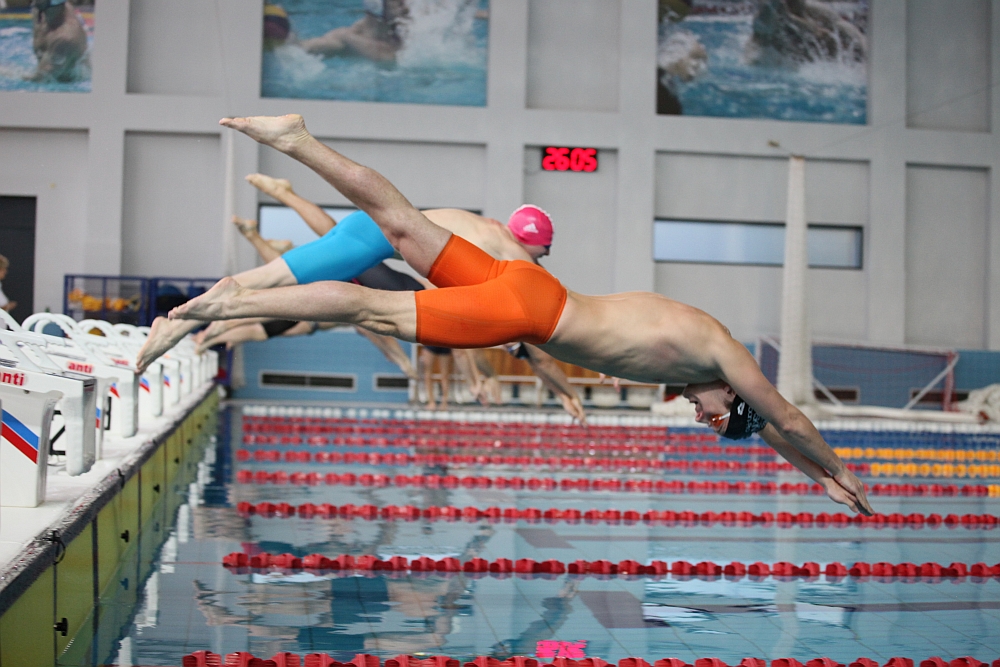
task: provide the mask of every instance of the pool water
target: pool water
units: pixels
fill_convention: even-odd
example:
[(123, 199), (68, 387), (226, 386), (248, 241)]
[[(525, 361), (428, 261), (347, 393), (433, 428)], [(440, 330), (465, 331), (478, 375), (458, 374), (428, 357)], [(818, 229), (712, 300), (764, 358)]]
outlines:
[[(322, 651), (343, 662), (363, 652), (385, 659), (399, 655), (447, 655), (466, 661), (478, 656), (599, 657), (612, 662), (631, 655), (647, 659), (716, 657), (733, 666), (745, 657), (810, 659), (825, 656), (846, 664), (862, 656), (884, 663), (893, 655), (913, 658), (973, 656), (988, 662), (1000, 657), (1000, 582), (997, 577), (910, 581), (870, 578), (763, 578), (536, 575), (501, 576), (436, 573), (226, 569), (220, 562), (230, 552), (336, 556), (340, 554), (472, 559), (598, 560), (750, 562), (886, 562), (997, 563), (1000, 559), (1000, 531), (981, 526), (897, 527), (687, 524), (462, 520), (450, 521), (264, 516), (237, 511), (239, 502), (430, 506), (663, 510), (833, 513), (842, 510), (824, 496), (661, 493), (394, 485), (258, 483), (246, 473), (285, 473), (490, 476), (750, 480), (747, 472), (719, 475), (461, 465), (448, 467), (256, 461), (257, 450), (316, 452), (468, 452), (468, 445), (502, 447), (502, 432), (483, 424), (481, 437), (436, 421), (439, 437), (406, 438), (413, 420), (392, 421), (381, 410), (367, 425), (392, 424), (396, 433), (368, 434), (359, 429), (361, 416), (314, 419), (311, 424), (336, 424), (356, 433), (313, 445), (295, 435), (295, 419), (277, 420), (250, 437), (249, 419), (233, 408), (221, 412), (218, 439), (209, 446), (158, 553), (154, 574), (141, 584), (139, 598), (117, 638), (93, 651), (96, 664), (179, 665), (185, 653), (248, 651), (263, 659), (285, 650), (302, 655)], [(872, 497), (880, 513), (997, 514), (997, 498), (955, 495), (950, 497)], [(511, 453), (545, 453), (544, 438), (527, 428)], [(637, 456), (650, 439), (632, 440), (623, 426), (616, 442), (637, 444), (633, 452), (622, 446), (613, 456)], [(866, 443), (873, 447), (903, 447), (899, 434), (869, 434)], [(997, 451), (998, 437), (967, 437), (969, 449)], [(758, 477), (776, 483), (804, 481), (799, 473), (781, 472)], [(566, 435), (586, 443), (587, 433), (573, 426)], [(256, 444), (262, 432), (272, 432), (275, 444)], [(594, 429), (595, 447), (611, 432)], [(950, 435), (948, 447), (963, 447), (962, 437)], [(688, 435), (690, 442), (705, 443), (703, 431)], [(721, 453), (712, 459), (741, 459)]]

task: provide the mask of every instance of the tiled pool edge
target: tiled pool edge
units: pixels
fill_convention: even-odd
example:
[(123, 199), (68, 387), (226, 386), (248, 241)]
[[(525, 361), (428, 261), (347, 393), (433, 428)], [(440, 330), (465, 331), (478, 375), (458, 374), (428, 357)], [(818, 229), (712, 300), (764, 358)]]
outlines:
[[(96, 521), (99, 513), (137, 476), (144, 465), (166, 446), (171, 437), (179, 435), (185, 440), (184, 449), (190, 444), (189, 439), (205, 422), (209, 413), (217, 409), (219, 398), (215, 385), (211, 384), (197, 390), (195, 396), (185, 408), (170, 416), (162, 429), (132, 451), (113, 470), (60, 513), (56, 520), (41, 529), (20, 555), (0, 569), (0, 621), (17, 601), (56, 561), (60, 551), (67, 548)], [(0, 646), (4, 633), (0, 629)]]

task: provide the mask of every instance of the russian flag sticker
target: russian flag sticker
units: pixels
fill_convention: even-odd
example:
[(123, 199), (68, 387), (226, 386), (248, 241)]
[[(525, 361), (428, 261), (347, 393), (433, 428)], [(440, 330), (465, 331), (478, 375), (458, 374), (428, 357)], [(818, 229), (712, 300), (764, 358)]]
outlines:
[(39, 436), (7, 411), (2, 411), (2, 437), (13, 445), (16, 449), (29, 458), (32, 462), (38, 464)]

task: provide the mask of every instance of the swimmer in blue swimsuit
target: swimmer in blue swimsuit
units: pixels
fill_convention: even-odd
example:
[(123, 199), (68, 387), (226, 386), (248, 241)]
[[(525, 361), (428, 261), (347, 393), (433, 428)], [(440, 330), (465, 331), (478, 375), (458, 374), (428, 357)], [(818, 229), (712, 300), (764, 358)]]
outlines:
[[(274, 250), (274, 257), (264, 265), (233, 277), (243, 286), (259, 289), (334, 280), (345, 281), (359, 277), (396, 253), (372, 217), (360, 211), (351, 214), (337, 224), (322, 208), (296, 194), (287, 180), (252, 173), (246, 180), (263, 192), (296, 211), (321, 238), (280, 255)], [(424, 212), (434, 223), (462, 237), (499, 259), (534, 261), (548, 254), (552, 236), (552, 221), (543, 210), (532, 206), (522, 206), (513, 213), (507, 224), (458, 209), (436, 209)], [(198, 326), (197, 322), (157, 318), (136, 362), (142, 370)], [(574, 416), (583, 420), (584, 414), (576, 392), (559, 397)], [(255, 245), (266, 258), (267, 244), (261, 240)], [(249, 240), (255, 240), (241, 228)]]

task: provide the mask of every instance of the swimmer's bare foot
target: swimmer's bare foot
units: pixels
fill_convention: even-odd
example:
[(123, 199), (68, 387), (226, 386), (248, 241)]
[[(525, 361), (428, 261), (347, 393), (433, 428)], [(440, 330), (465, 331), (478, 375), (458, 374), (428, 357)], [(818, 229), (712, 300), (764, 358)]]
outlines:
[(274, 117), (266, 116), (224, 118), (219, 121), (221, 125), (240, 131), (258, 142), (272, 147), (284, 153), (294, 151), (296, 147), (308, 141), (311, 137), (306, 129), (302, 116), (295, 114)]
[(217, 282), (212, 288), (203, 294), (171, 310), (168, 316), (170, 320), (211, 320), (228, 319), (235, 316), (235, 310), (238, 306), (242, 296), (250, 292), (231, 277), (225, 277)]
[(262, 192), (280, 201), (285, 193), (293, 193), (292, 187), (290, 181), (286, 179), (279, 179), (258, 173), (246, 175), (245, 180)]
[(243, 218), (233, 215), (232, 218), (232, 222), (243, 236), (249, 236), (258, 232), (259, 226), (257, 221)]
[(173, 322), (163, 317), (156, 317), (143, 346), (140, 350), (136, 361), (137, 371), (142, 374), (151, 363), (175, 346), (193, 328), (188, 322)]

